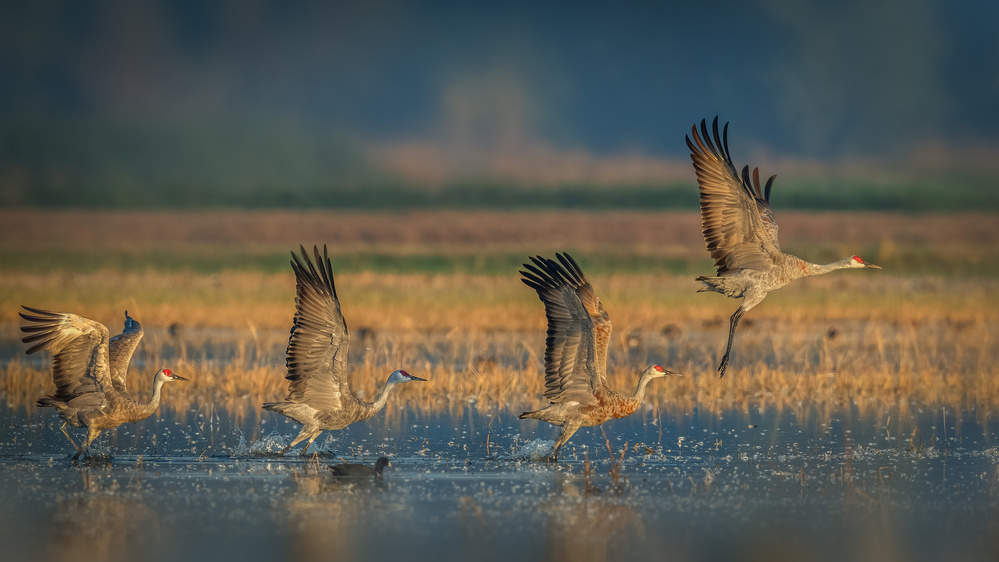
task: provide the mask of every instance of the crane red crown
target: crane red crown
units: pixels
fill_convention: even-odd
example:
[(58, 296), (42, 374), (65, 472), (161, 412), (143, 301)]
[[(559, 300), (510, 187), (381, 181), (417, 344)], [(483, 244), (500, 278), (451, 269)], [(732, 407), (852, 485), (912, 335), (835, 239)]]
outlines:
[(664, 368), (659, 365), (656, 365), (653, 367), (656, 371), (661, 372), (665, 372)]
[(164, 374), (169, 376), (173, 376), (173, 375), (172, 371), (168, 369), (164, 369), (163, 372)]
[(854, 255), (853, 258), (856, 262), (863, 264), (864, 263), (863, 259), (858, 256)]

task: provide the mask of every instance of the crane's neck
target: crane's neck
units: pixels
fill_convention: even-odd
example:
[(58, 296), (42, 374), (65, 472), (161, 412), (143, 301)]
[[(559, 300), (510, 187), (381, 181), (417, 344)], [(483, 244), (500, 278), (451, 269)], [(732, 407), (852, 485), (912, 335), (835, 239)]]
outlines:
[(809, 265), (807, 275), (811, 276), (824, 274), (833, 271), (853, 267), (853, 257), (848, 257), (826, 264), (816, 264), (805, 262)]
[(385, 405), (392, 389), (398, 383), (392, 382), (386, 382), (385, 386), (377, 396), (375, 400), (371, 405), (371, 412), (373, 413), (381, 410)]
[(154, 387), (153, 394), (149, 402), (141, 407), (140, 411), (141, 419), (148, 417), (154, 413), (158, 407), (161, 399), (162, 388), (166, 381), (165, 381), (157, 377), (154, 380)]
[(782, 265), (783, 269), (791, 275), (788, 281), (792, 278), (821, 275), (837, 270), (854, 267), (852, 257), (848, 257), (826, 264), (817, 264), (806, 261), (790, 254), (785, 254), (784, 263), (777, 265)]
[(632, 398), (635, 401), (640, 404), (644, 400), (646, 388), (650, 381), (654, 378), (650, 373), (646, 372), (641, 377), (639, 381), (638, 386)]

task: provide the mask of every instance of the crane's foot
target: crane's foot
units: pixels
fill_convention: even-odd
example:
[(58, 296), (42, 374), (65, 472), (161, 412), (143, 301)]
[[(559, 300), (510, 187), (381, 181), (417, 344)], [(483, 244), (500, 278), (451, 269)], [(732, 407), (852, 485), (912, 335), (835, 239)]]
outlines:
[(282, 457), (290, 450), (292, 446), (290, 445), (282, 449), (278, 454), (278, 456), (282, 456)]
[(727, 353), (723, 358), (721, 362), (718, 367), (719, 378), (723, 378), (728, 367), (729, 360), (729, 356)]

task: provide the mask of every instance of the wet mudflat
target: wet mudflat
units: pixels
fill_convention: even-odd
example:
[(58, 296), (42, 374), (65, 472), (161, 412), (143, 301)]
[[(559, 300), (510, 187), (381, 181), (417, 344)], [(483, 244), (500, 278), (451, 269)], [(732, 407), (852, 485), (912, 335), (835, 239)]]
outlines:
[[(147, 560), (282, 559), (607, 560), (658, 559), (977, 560), (999, 552), (999, 422), (977, 412), (915, 408), (879, 420), (855, 406), (838, 412), (757, 410), (666, 416), (651, 408), (575, 435), (557, 466), (530, 460), (551, 445), (555, 429), (505, 413), (484, 415), (469, 405), (463, 412), (428, 415), (406, 410), (378, 417), (318, 441), (319, 454), (310, 458), (273, 456), (298, 431), (296, 425), (268, 416), (235, 421), (223, 411), (191, 410), (121, 427), (101, 437), (93, 457), (74, 467), (54, 415), (0, 405), (0, 539), (11, 559)], [(325, 467), (341, 461), (373, 463), (381, 455), (392, 461), (382, 480), (336, 480)]]

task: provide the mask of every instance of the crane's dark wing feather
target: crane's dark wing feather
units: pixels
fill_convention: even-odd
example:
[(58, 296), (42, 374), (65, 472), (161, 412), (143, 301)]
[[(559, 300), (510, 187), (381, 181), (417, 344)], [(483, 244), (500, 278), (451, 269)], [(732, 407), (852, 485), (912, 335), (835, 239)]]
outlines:
[(296, 311), (287, 350), (286, 364), (288, 371), (286, 378), (289, 382), (287, 401), (306, 404), (324, 413), (342, 409), (346, 401), (353, 399), (346, 381), (346, 361), (349, 344), (349, 335), (336, 293), (331, 263), (325, 245), (322, 257), (315, 246), (314, 251), (317, 270), (302, 245), (300, 258), (292, 251), (292, 265), (297, 281)]
[(715, 117), (710, 136), (705, 120), (701, 121), (700, 134), (695, 124), (686, 140), (699, 185), (703, 237), (720, 275), (740, 269), (768, 270), (773, 266), (772, 256), (780, 252), (777, 240), (777, 225), (768, 201), (775, 175), (767, 181), (765, 193), (760, 188), (758, 168), (750, 179), (748, 166), (744, 168), (741, 177), (733, 165), (728, 146), (727, 123), (719, 136), (718, 117)]
[(606, 356), (612, 327), (607, 314), (584, 274), (569, 254), (556, 254), (558, 262), (538, 256), (530, 258), (533, 264), (523, 264), (527, 271), (520, 271), (524, 283), (536, 291), (545, 308), (548, 325), (545, 356), (545, 398), (553, 403), (574, 402), (585, 404), (594, 402), (595, 391), (606, 387)]
[(23, 306), (28, 313), (20, 312), (21, 318), (29, 323), (21, 326), (21, 331), (29, 335), (22, 338), (22, 342), (33, 344), (26, 352), (31, 354), (41, 350), (49, 350), (53, 356), (53, 380), (57, 390), (50, 398), (59, 402), (73, 402), (74, 407), (80, 409), (98, 408), (108, 402), (108, 393), (113, 391), (108, 362), (108, 350), (109, 332), (103, 324), (71, 313), (59, 313)]
[(122, 394), (127, 394), (127, 371), (132, 356), (139, 342), (143, 336), (143, 330), (140, 323), (136, 321), (125, 310), (125, 320), (123, 332), (111, 338), (109, 344), (109, 360), (110, 374), (113, 387)]

